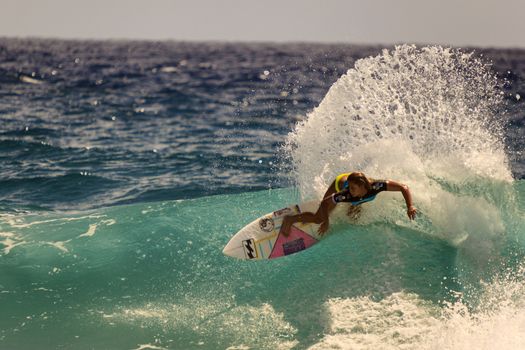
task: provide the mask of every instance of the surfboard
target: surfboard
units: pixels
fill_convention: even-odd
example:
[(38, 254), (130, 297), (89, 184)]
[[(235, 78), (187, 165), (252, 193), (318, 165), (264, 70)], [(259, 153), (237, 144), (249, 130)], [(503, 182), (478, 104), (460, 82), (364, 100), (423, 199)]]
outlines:
[(309, 248), (318, 242), (321, 238), (317, 231), (319, 225), (312, 223), (295, 223), (291, 228), (288, 238), (279, 233), (284, 216), (298, 214), (304, 212), (313, 212), (317, 211), (319, 205), (319, 201), (310, 201), (277, 210), (267, 214), (255, 220), (244, 227), (233, 236), (223, 249), (225, 255), (240, 259), (251, 260), (256, 260), (273, 259), (293, 254)]

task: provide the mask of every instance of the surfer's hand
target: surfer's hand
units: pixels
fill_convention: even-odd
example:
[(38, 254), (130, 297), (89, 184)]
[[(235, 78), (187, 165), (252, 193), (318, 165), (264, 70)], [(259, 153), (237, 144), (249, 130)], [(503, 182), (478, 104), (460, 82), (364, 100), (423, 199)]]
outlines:
[(328, 229), (329, 225), (329, 222), (327, 221), (325, 221), (321, 223), (318, 229), (318, 232), (321, 236), (325, 234)]
[(410, 206), (407, 211), (407, 216), (408, 214), (409, 219), (414, 220), (416, 216), (417, 212), (417, 210), (414, 206)]

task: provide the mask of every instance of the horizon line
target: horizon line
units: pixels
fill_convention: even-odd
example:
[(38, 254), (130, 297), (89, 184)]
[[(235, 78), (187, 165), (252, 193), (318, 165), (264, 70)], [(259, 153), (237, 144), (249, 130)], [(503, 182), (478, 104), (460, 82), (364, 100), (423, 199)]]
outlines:
[(441, 42), (404, 42), (400, 41), (392, 43), (375, 43), (342, 41), (290, 40), (270, 40), (264, 39), (242, 40), (216, 39), (191, 39), (169, 38), (142, 38), (120, 37), (71, 37), (49, 36), (27, 35), (0, 35), (0, 39), (29, 40), (45, 40), (85, 42), (167, 42), (184, 43), (207, 44), (234, 44), (245, 45), (250, 44), (273, 45), (301, 44), (324, 45), (338, 45), (380, 47), (393, 47), (401, 45), (414, 45), (419, 47), (428, 46), (436, 46), (456, 48), (464, 48), (468, 49), (473, 48), (485, 49), (518, 50), (525, 50), (525, 46), (512, 46), (504, 45), (500, 46), (487, 44), (487, 45), (466, 44), (460, 45)]

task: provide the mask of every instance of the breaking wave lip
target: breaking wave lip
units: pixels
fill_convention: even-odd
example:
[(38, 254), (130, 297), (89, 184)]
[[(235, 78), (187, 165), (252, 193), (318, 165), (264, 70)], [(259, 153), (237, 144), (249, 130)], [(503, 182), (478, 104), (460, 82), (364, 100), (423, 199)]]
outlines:
[[(502, 95), (494, 87), (499, 81), (488, 65), (472, 55), (456, 50), (439, 47), (427, 47), (419, 49), (414, 46), (402, 45), (392, 51), (384, 50), (381, 55), (360, 60), (332, 86), (318, 107), (306, 116), (288, 136), (286, 150), (293, 162), (298, 184), (304, 196), (319, 190), (306, 180), (323, 173), (322, 181), (327, 182), (335, 172), (346, 169), (350, 162), (355, 168), (369, 168), (380, 176), (387, 171), (359, 148), (385, 139), (405, 143), (405, 147), (419, 159), (424, 171), (432, 173), (434, 169), (431, 165), (437, 161), (438, 170), (449, 163), (439, 160), (443, 157), (450, 158), (467, 170), (469, 175), (479, 175), (508, 181), (512, 180), (502, 140), (503, 128), (495, 114), (501, 109)], [(402, 169), (411, 172), (416, 169)]]
[[(473, 55), (460, 50), (435, 46), (419, 48), (412, 45), (401, 45), (390, 51), (385, 49), (380, 55), (359, 60), (330, 89), (318, 107), (299, 122), (288, 136), (284, 152), (294, 166), (291, 176), (296, 183), (302, 198), (320, 198), (336, 174), (357, 169), (372, 177), (396, 179), (411, 186), (415, 203), (428, 225), (422, 229), (446, 240), (456, 246), (467, 239), (472, 228), (480, 228), (482, 237), (493, 237), (505, 231), (500, 209), (506, 200), (495, 195), (496, 190), (484, 194), (484, 187), (501, 188), (509, 192), (513, 180), (503, 141), (504, 125), (498, 119), (503, 99), (502, 93), (495, 88), (499, 82), (489, 65)], [(368, 205), (375, 208), (374, 212), (368, 211), (360, 218), (363, 223), (386, 217), (395, 222), (403, 222), (403, 218), (395, 208), (401, 205), (396, 201), (376, 201)]]

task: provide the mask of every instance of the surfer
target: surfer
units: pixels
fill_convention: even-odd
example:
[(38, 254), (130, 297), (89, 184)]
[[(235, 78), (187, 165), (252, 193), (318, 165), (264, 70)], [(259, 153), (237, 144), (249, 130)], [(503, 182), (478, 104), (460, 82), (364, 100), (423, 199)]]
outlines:
[(286, 216), (283, 221), (280, 231), (284, 235), (288, 237), (291, 225), (297, 222), (301, 222), (305, 223), (310, 222), (320, 224), (318, 231), (321, 236), (328, 230), (329, 224), (329, 214), (335, 207), (337, 203), (346, 202), (351, 204), (348, 214), (355, 219), (359, 213), (361, 204), (375, 199), (376, 195), (383, 191), (397, 191), (401, 192), (405, 200), (409, 219), (413, 220), (416, 216), (417, 210), (413, 205), (410, 191), (407, 185), (391, 180), (373, 180), (368, 178), (361, 172), (339, 174), (326, 192), (316, 213), (308, 212), (290, 216)]

